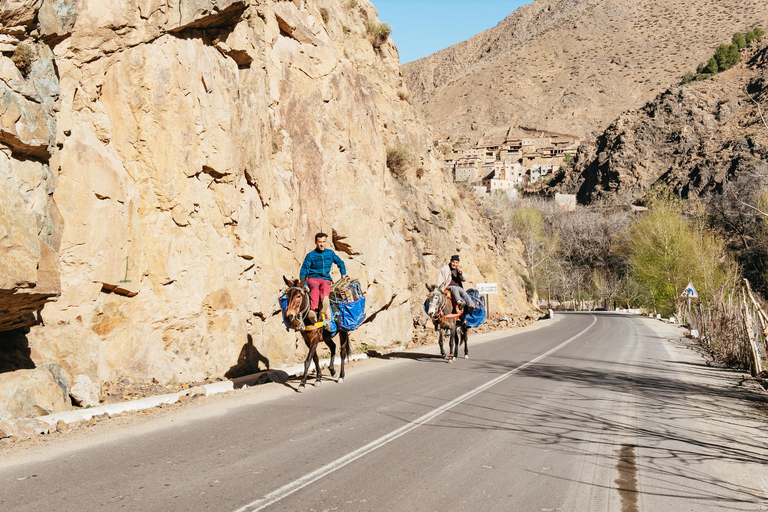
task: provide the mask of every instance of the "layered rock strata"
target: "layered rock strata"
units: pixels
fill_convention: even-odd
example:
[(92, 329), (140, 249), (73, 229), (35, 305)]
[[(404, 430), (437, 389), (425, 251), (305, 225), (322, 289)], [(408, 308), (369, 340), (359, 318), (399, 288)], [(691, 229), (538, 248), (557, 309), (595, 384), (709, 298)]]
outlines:
[[(390, 41), (375, 49), (366, 35), (368, 25), (379, 21), (371, 3), (342, 1), (172, 0), (129, 0), (105, 6), (102, 0), (50, 0), (12, 3), (39, 11), (13, 14), (22, 28), (15, 37), (38, 48), (29, 71), (55, 63), (39, 86), (37, 130), (23, 130), (17, 121), (1, 141), (10, 147), (6, 174), (16, 199), (0, 203), (17, 217), (8, 224), (18, 240), (2, 248), (3, 256), (15, 251), (17, 263), (0, 273), (1, 290), (54, 280), (43, 261), (51, 261), (62, 285), (44, 289), (61, 295), (33, 316), (37, 324), (0, 334), (0, 353), (17, 354), (0, 373), (0, 416), (28, 416), (70, 408), (72, 386), (86, 377), (96, 385), (126, 378), (159, 382), (190, 382), (223, 377), (250, 357), (263, 368), (300, 360), (306, 351), (297, 335), (284, 330), (277, 304), (285, 276), (295, 276), (317, 230), (334, 234), (337, 250), (366, 292), (368, 320), (352, 337), (353, 344), (386, 345), (410, 338), (425, 295), (424, 283), (433, 281), (439, 266), (458, 251), (472, 281), (499, 281), (503, 292), (493, 310), (522, 315), (530, 311), (518, 272), (525, 272), (519, 241), (501, 239), (495, 213), (468, 208), (432, 153), (432, 138), (403, 97), (397, 50)], [(393, 172), (385, 165), (388, 148), (408, 148), (410, 164)], [(17, 65), (4, 61), (20, 87), (36, 82)], [(23, 93), (15, 106), (31, 99)], [(2, 318), (19, 317), (6, 310)]]

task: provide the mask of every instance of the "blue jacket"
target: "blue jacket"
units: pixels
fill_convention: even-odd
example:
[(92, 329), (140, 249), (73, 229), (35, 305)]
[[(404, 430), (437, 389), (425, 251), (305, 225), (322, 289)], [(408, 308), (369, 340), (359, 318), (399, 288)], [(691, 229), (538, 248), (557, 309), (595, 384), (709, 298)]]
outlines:
[(299, 279), (310, 278), (314, 278), (323, 279), (331, 281), (330, 273), (333, 263), (336, 263), (340, 270), (342, 276), (346, 275), (346, 270), (344, 262), (330, 249), (325, 249), (321, 252), (316, 249), (307, 254), (301, 267)]

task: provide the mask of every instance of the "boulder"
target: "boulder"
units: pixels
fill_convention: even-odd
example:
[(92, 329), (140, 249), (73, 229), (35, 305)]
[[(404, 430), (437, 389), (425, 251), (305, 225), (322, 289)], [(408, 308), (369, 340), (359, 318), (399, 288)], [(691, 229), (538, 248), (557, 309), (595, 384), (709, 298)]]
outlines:
[(69, 395), (75, 403), (82, 407), (93, 406), (97, 406), (99, 403), (99, 397), (100, 389), (99, 385), (94, 383), (88, 375), (79, 375), (75, 377), (74, 383), (69, 390)]

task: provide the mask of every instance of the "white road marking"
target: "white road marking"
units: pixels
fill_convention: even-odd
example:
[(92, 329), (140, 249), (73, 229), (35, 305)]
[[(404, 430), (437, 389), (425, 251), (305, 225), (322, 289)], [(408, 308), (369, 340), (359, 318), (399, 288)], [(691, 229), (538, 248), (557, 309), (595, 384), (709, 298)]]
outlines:
[(387, 444), (419, 427), (456, 406), (556, 352), (584, 334), (596, 323), (597, 318), (592, 314), (593, 322), (579, 333), (556, 347), (524, 364), (474, 389), (434, 410), (380, 438), (268, 494), (238, 509), (233, 512), (258, 512), (347, 465)]

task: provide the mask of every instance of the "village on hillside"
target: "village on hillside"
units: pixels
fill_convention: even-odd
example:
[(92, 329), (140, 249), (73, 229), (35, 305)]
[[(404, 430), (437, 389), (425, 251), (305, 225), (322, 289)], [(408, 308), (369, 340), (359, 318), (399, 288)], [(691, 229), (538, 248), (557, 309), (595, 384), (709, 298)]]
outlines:
[(456, 183), (465, 183), (473, 187), (479, 195), (486, 196), (498, 190), (515, 197), (519, 191), (532, 191), (544, 182), (544, 178), (555, 173), (574, 156), (581, 142), (579, 138), (574, 136), (522, 127), (510, 127), (485, 133), (475, 145), (467, 136), (457, 140), (443, 139), (435, 142), (435, 146), (443, 152), (445, 171), (450, 173)]

